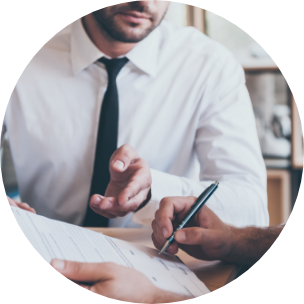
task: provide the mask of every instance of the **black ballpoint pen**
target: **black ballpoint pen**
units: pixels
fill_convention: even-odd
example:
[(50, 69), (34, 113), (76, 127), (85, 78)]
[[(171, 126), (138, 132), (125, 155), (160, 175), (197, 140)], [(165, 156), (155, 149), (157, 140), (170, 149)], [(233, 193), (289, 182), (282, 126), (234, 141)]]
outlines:
[(174, 231), (172, 235), (167, 239), (165, 243), (161, 249), (159, 253), (160, 254), (167, 250), (168, 247), (173, 243), (175, 234), (177, 231), (183, 228), (201, 208), (208, 200), (218, 187), (219, 183), (220, 182), (216, 182), (212, 184), (207, 188), (203, 191), (203, 192), (197, 199), (185, 217), (182, 221), (177, 227)]

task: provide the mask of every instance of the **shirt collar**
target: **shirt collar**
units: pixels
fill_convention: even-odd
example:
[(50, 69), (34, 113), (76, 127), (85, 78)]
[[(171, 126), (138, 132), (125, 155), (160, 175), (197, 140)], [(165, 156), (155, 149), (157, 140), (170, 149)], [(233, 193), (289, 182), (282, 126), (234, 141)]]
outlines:
[(75, 75), (96, 61), (104, 55), (95, 45), (88, 36), (83, 27), (81, 19), (79, 19), (72, 24), (71, 35), (71, 58), (72, 68)]
[(161, 40), (161, 32), (159, 27), (155, 28), (149, 35), (135, 46), (132, 50), (128, 52), (127, 57), (132, 63), (144, 72), (151, 76), (155, 77), (157, 72), (157, 61), (160, 48)]
[[(72, 24), (71, 37), (71, 58), (72, 68), (75, 75), (105, 55), (95, 45), (88, 36), (82, 24), (81, 18), (79, 19)], [(157, 60), (161, 39), (161, 33), (158, 26), (156, 29), (140, 42), (130, 51), (125, 55), (129, 60), (142, 71), (154, 77), (156, 76), (157, 68)]]

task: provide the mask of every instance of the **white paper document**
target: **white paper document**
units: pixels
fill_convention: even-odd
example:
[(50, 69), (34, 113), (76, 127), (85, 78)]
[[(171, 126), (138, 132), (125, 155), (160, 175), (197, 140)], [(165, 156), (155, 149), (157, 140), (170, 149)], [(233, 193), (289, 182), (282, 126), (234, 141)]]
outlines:
[(193, 272), (176, 257), (169, 254), (162, 254), (160, 257), (157, 250), (136, 244), (109, 237), (102, 234), (81, 227), (58, 221), (34, 214), (15, 207), (11, 207), (13, 212), (20, 227), (33, 246), (41, 255), (48, 262), (55, 258), (74, 261), (85, 262), (110, 262), (136, 269), (145, 275), (159, 288), (179, 294), (191, 297), (196, 297), (210, 292), (203, 282), (200, 281)]

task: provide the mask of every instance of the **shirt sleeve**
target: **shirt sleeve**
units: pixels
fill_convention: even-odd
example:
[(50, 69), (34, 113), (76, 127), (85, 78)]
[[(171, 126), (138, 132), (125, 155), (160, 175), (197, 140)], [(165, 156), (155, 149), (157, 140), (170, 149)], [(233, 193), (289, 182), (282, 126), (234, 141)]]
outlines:
[(153, 220), (155, 212), (158, 208), (161, 199), (168, 196), (198, 196), (214, 181), (220, 181), (218, 189), (206, 204), (225, 222), (238, 227), (250, 225), (265, 226), (269, 225), (269, 218), (267, 208), (266, 175), (266, 168), (261, 154), (251, 102), (245, 83), (244, 71), (240, 65), (233, 59), (232, 54), (230, 59), (221, 64), (216, 74), (210, 77), (208, 105), (201, 115), (198, 125), (194, 146), (200, 165), (200, 181), (172, 175), (151, 169), (152, 179), (151, 200), (145, 207), (133, 214), (132, 221), (149, 226)]

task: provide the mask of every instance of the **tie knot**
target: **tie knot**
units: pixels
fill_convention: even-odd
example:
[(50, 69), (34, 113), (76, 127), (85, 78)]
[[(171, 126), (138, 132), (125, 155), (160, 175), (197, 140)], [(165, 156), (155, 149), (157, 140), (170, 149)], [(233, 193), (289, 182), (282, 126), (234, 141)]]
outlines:
[(103, 63), (105, 65), (109, 78), (109, 79), (113, 79), (115, 80), (118, 74), (124, 65), (128, 62), (128, 58), (124, 57), (122, 58), (108, 59), (104, 57), (103, 57), (99, 59), (99, 62)]

